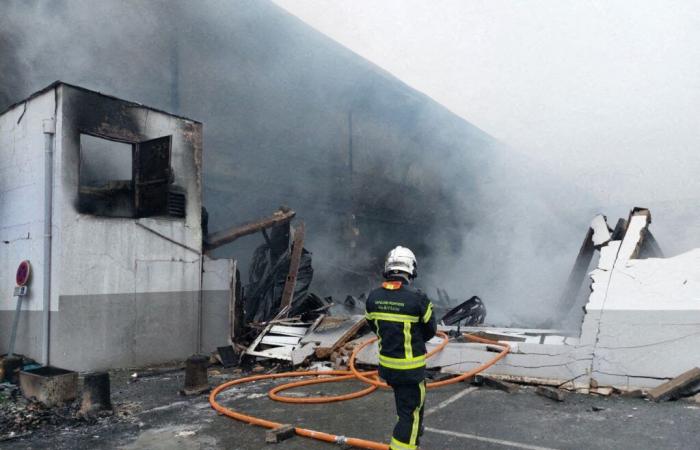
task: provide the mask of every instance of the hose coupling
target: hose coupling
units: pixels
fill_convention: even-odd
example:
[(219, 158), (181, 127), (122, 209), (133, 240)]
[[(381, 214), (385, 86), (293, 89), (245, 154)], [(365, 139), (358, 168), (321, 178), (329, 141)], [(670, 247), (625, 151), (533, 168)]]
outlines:
[(347, 444), (347, 437), (345, 436), (336, 436), (335, 439), (335, 443), (341, 445)]

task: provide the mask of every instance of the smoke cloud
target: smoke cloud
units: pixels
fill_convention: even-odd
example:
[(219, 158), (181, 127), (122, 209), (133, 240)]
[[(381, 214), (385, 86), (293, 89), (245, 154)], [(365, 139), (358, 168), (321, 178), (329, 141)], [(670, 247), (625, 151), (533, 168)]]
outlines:
[[(595, 208), (592, 199), (540, 166), (372, 64), (327, 38), (271, 3), (250, 1), (111, 1), (68, 0), (53, 2), (3, 2), (0, 17), (1, 108), (58, 79), (192, 117), (205, 123), (204, 194), (212, 231), (265, 215), (285, 203), (307, 222), (307, 248), (314, 253), (315, 280), (311, 290), (342, 300), (345, 294), (359, 294), (376, 285), (384, 254), (396, 244), (412, 247), (419, 257), (419, 286), (433, 297), (436, 287), (445, 288), (457, 302), (478, 293), (487, 305), (489, 323), (539, 326), (558, 316), (555, 305)], [(244, 267), (258, 241), (247, 237), (216, 254), (236, 257)]]

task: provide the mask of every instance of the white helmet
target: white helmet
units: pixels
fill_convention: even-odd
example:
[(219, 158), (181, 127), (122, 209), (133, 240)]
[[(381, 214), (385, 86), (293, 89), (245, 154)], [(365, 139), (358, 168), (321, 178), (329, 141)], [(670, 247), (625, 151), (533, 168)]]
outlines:
[(397, 246), (388, 253), (385, 261), (384, 272), (385, 277), (395, 273), (402, 272), (409, 275), (410, 278), (415, 278), (417, 275), (417, 263), (415, 255), (410, 249), (401, 246)]

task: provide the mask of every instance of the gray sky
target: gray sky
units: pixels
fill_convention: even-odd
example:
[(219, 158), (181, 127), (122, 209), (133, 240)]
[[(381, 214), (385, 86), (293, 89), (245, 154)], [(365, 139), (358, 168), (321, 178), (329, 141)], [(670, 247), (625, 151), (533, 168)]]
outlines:
[(591, 186), (588, 190), (604, 205), (629, 205), (680, 199), (700, 199), (700, 1), (565, 1), (449, 0), (431, 1), (409, 0), (274, 0), (278, 4), (323, 33), (443, 104), (450, 110), (580, 186)]

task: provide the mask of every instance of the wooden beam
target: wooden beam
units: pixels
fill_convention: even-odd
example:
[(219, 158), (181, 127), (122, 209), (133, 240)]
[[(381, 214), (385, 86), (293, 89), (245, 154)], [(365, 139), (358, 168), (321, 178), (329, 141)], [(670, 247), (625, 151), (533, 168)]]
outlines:
[(290, 258), (290, 264), (282, 295), (280, 306), (280, 314), (277, 315), (283, 318), (287, 316), (292, 302), (299, 268), (301, 259), (304, 242), (305, 226), (302, 221), (294, 230), (294, 237), (292, 246), (292, 250)]
[(272, 216), (264, 218), (254, 222), (250, 222), (243, 225), (233, 227), (207, 235), (204, 244), (205, 250), (209, 251), (232, 242), (241, 237), (252, 234), (271, 227), (291, 221), (296, 215), (295, 211), (287, 208), (283, 208), (273, 213)]
[(679, 398), (690, 394), (692, 395), (700, 385), (700, 368), (695, 367), (685, 372), (671, 380), (652, 389), (647, 394), (650, 399), (657, 402), (663, 400)]

